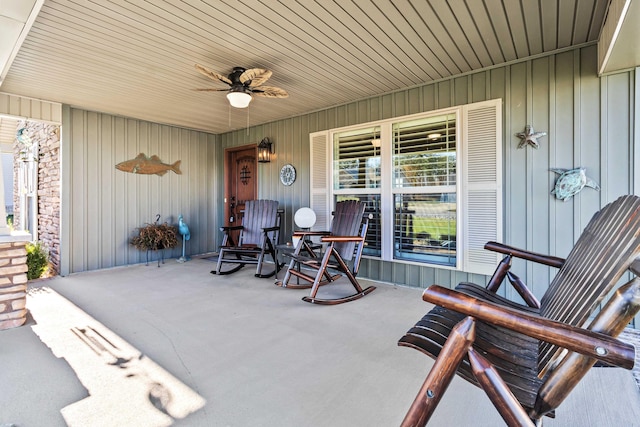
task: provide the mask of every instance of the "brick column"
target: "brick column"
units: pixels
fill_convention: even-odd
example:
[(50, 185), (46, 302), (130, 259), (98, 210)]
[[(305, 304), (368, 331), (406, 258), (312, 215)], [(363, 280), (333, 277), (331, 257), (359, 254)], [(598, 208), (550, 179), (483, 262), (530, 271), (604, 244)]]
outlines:
[(20, 326), (25, 323), (27, 314), (26, 303), (27, 277), (27, 257), (25, 245), (31, 238), (30, 234), (26, 233), (21, 233), (20, 235), (0, 236), (0, 330), (12, 328)]

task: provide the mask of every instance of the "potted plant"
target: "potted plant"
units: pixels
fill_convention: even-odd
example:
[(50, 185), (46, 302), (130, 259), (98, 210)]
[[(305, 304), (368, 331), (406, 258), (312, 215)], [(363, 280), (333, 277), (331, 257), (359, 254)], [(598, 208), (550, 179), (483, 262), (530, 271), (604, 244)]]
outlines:
[[(148, 251), (153, 250), (161, 250), (175, 248), (178, 244), (178, 230), (176, 226), (167, 224), (167, 222), (159, 223), (160, 215), (157, 215), (156, 220), (153, 224), (146, 223), (145, 226), (137, 228), (137, 235), (131, 238), (130, 242), (136, 249), (146, 251), (147, 255), (147, 265), (148, 263)], [(162, 252), (162, 261), (164, 264), (164, 252)], [(160, 259), (157, 264), (160, 265)]]

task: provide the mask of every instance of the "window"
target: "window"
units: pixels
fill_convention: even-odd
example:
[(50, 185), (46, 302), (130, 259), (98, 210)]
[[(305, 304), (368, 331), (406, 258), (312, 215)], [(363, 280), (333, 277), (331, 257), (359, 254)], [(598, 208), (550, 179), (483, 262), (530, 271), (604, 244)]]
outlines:
[(381, 182), (381, 159), (380, 126), (373, 127), (334, 133), (333, 158), (334, 201), (353, 200), (359, 200), (366, 203), (366, 212), (372, 214), (369, 224), (363, 255), (381, 256), (380, 192)]
[(330, 212), (336, 200), (357, 199), (367, 202), (367, 211), (373, 214), (366, 240), (365, 255), (389, 261), (430, 264), (490, 275), (495, 267), (496, 255), (483, 250), (487, 240), (501, 240), (501, 100), (479, 103), (311, 134), (311, 207), (325, 219), (315, 229), (326, 227), (330, 221)]
[(394, 259), (429, 262), (451, 266), (456, 266), (457, 230), (456, 198), (457, 142), (457, 125), (456, 114), (452, 113), (393, 123), (393, 149), (392, 162), (394, 206)]

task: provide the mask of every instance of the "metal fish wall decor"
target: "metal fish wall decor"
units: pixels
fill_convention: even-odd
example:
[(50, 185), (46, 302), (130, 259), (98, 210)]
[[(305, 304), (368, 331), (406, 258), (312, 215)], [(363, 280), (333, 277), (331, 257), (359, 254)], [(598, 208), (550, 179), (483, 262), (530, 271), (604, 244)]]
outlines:
[(152, 155), (151, 157), (147, 157), (144, 153), (141, 153), (133, 159), (124, 161), (115, 165), (116, 169), (126, 172), (140, 174), (155, 174), (161, 177), (169, 171), (172, 171), (177, 174), (182, 174), (180, 167), (181, 159), (171, 164), (163, 163), (157, 155)]

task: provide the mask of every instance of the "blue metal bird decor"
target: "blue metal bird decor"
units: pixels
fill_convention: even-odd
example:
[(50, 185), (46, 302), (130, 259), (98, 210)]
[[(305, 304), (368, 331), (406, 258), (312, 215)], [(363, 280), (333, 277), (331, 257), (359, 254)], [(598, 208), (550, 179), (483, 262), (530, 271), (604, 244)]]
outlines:
[(185, 256), (185, 251), (186, 241), (190, 239), (190, 231), (188, 225), (184, 221), (181, 213), (178, 218), (178, 228), (179, 232), (183, 237), (183, 241), (182, 256), (176, 261), (181, 262), (185, 262), (189, 260), (189, 258)]

